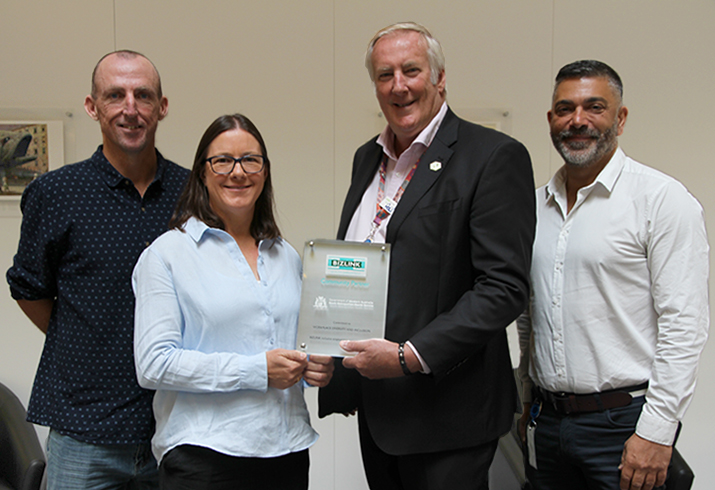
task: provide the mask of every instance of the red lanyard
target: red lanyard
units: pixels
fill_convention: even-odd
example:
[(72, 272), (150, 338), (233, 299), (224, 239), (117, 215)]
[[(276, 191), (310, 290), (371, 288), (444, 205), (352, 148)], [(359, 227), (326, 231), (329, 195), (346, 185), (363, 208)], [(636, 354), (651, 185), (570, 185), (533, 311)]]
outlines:
[(373, 241), (376, 232), (382, 221), (391, 215), (394, 211), (405, 190), (409, 184), (418, 165), (421, 158), (417, 160), (413, 166), (397, 191), (394, 197), (390, 198), (385, 196), (385, 189), (386, 171), (388, 156), (385, 154), (380, 166), (379, 173), (380, 177), (376, 208), (376, 214), (372, 224), (371, 230), (365, 242), (369, 243)]

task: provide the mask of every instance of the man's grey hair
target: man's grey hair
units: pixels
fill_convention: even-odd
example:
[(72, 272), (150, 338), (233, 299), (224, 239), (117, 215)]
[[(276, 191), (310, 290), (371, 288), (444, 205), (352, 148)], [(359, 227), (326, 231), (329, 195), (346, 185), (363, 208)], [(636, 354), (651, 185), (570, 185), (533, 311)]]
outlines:
[(365, 57), (365, 65), (372, 81), (375, 82), (375, 76), (374, 67), (372, 63), (372, 55), (376, 42), (383, 37), (398, 31), (411, 31), (418, 32), (426, 44), (427, 52), (431, 75), (430, 80), (433, 85), (436, 85), (439, 79), (439, 75), (445, 70), (445, 58), (440, 44), (438, 40), (432, 36), (430, 32), (423, 26), (414, 22), (403, 22), (391, 25), (384, 28), (377, 32), (369, 42)]
[(620, 77), (615, 70), (605, 63), (595, 60), (580, 60), (568, 64), (561, 68), (556, 77), (554, 88), (554, 97), (558, 87), (564, 80), (586, 78), (606, 78), (614, 93), (618, 97), (619, 105), (622, 104), (623, 94), (623, 85)]

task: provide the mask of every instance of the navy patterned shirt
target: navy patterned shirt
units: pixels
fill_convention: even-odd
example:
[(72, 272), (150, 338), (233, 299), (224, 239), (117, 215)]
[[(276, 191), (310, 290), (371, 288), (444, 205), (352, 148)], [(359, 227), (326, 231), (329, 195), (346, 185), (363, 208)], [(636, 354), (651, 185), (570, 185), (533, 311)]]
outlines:
[(136, 378), (133, 356), (134, 295), (131, 286), (131, 275), (137, 258), (154, 239), (165, 231), (179, 195), (188, 176), (188, 170), (166, 160), (157, 152), (158, 164), (156, 176), (142, 198), (131, 181), (121, 175), (106, 159), (100, 146), (91, 158), (45, 174), (28, 185), (21, 199), (23, 218), (18, 250), (7, 276), (13, 298), (29, 300), (56, 299), (28, 409), (28, 421), (51, 428), (81, 441), (97, 444), (134, 444), (150, 441), (153, 431), (152, 400), (153, 392), (139, 388)]

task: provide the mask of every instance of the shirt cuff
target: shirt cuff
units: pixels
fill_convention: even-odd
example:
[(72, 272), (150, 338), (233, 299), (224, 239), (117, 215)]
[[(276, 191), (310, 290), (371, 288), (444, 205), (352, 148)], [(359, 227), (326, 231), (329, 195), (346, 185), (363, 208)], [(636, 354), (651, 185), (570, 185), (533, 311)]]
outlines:
[(636, 434), (642, 438), (655, 443), (668, 446), (672, 446), (674, 442), (678, 426), (678, 422), (665, 419), (654, 412), (647, 402), (643, 408), (636, 427)]
[(266, 392), (268, 388), (267, 360), (265, 352), (251, 356), (247, 356), (241, 359), (239, 366), (239, 389), (256, 390)]
[(412, 345), (410, 341), (405, 342), (405, 344), (410, 348), (417, 358), (420, 363), (422, 369), (419, 371), (425, 374), (430, 374), (431, 370), (424, 360), (420, 355), (416, 348)]

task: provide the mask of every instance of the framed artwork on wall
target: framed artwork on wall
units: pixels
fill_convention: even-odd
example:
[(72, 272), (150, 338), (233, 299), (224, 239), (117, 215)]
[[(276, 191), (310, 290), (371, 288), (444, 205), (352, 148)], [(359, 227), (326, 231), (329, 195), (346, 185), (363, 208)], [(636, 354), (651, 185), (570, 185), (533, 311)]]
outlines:
[(20, 197), (25, 188), (31, 181), (50, 170), (58, 168), (64, 164), (63, 121), (59, 120), (0, 120), (0, 199), (16, 199)]

